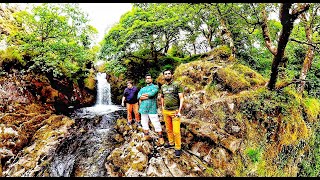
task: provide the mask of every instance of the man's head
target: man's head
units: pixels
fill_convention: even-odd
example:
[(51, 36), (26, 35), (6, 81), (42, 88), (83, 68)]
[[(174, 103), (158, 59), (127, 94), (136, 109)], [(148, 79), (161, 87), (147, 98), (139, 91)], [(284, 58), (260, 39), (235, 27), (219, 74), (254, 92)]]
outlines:
[(132, 81), (130, 80), (128, 81), (127, 82), (127, 86), (128, 88), (132, 88), (133, 86)]
[(170, 82), (171, 81), (173, 77), (173, 73), (172, 70), (168, 69), (167, 69), (163, 71), (164, 79), (168, 82)]
[(147, 84), (151, 84), (152, 82), (152, 78), (150, 74), (146, 74), (145, 76), (145, 80)]

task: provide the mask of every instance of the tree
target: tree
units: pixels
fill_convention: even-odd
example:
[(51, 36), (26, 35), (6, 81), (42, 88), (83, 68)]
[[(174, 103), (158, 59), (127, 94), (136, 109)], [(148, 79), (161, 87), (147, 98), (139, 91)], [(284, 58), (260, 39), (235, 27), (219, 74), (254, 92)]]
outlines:
[[(302, 14), (301, 17), (302, 23), (304, 26), (306, 38), (307, 39), (308, 49), (303, 62), (299, 79), (301, 81), (298, 86), (297, 90), (301, 93), (303, 92), (305, 87), (307, 74), (310, 68), (311, 68), (312, 62), (314, 58), (315, 53), (315, 49), (317, 49), (317, 47), (314, 43), (313, 37), (317, 35), (314, 35), (314, 31), (318, 28), (320, 24), (319, 21), (319, 14), (318, 16), (320, 6), (317, 4), (311, 4), (309, 11), (306, 12), (306, 14)], [(298, 41), (294, 39), (293, 39), (291, 40)]]
[[(133, 9), (121, 16), (119, 23), (110, 29), (110, 31), (105, 35), (104, 39), (101, 43), (102, 48), (101, 49), (100, 58), (115, 62), (106, 64), (113, 64), (109, 67), (121, 66), (130, 66), (128, 73), (140, 74), (150, 70), (154, 68), (159, 70), (159, 57), (167, 54), (169, 47), (178, 40), (180, 30), (184, 24), (180, 17), (174, 12), (179, 8), (173, 5), (164, 3), (158, 4), (151, 3), (149, 4), (134, 4)], [(136, 72), (137, 68), (139, 68), (139, 72)], [(117, 69), (123, 69), (119, 67)]]
[(30, 71), (37, 71), (41, 73), (45, 73), (54, 77), (65, 76), (76, 79), (82, 69), (88, 61), (92, 61), (96, 58), (89, 47), (97, 31), (94, 27), (88, 25), (87, 15), (83, 13), (77, 4), (55, 4), (45, 3), (40, 5), (33, 7), (30, 13), (26, 11), (21, 11), (14, 14), (17, 23), (21, 25), (25, 30), (12, 32), (8, 38), (8, 44), (15, 44), (19, 49), (21, 53), (29, 57), (27, 60), (27, 65)]
[[(289, 37), (291, 33), (294, 24), (293, 24), (296, 19), (297, 19), (299, 15), (308, 10), (310, 6), (309, 4), (304, 4), (300, 5), (292, 10), (291, 13), (289, 11), (292, 5), (292, 3), (284, 3), (282, 4), (281, 5), (279, 14), (281, 25), (282, 23), (282, 29), (280, 33), (278, 45), (276, 50), (270, 44), (268, 45), (267, 46), (274, 56), (272, 63), (270, 79), (268, 83), (268, 89), (272, 90), (276, 87), (275, 86), (277, 80), (278, 72), (278, 67), (284, 56), (285, 48), (289, 40)], [(265, 38), (267, 44), (270, 42), (268, 36), (266, 28), (267, 28), (265, 20), (265, 18), (263, 20), (263, 34)], [(261, 12), (264, 14), (265, 10)]]

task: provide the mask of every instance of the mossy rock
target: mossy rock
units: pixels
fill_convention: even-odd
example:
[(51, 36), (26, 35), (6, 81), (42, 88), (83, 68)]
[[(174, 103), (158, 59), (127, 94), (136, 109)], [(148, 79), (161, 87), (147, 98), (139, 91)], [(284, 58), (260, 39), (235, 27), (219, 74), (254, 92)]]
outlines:
[(223, 46), (219, 46), (215, 48), (211, 51), (211, 55), (216, 59), (221, 60), (228, 60), (231, 55), (231, 50), (228, 46), (224, 45)]
[(317, 121), (318, 118), (319, 120), (320, 112), (320, 100), (313, 98), (305, 98), (304, 100), (303, 98), (303, 103), (302, 103), (304, 110), (305, 111), (307, 115), (307, 119), (309, 122), (313, 122)]
[(85, 86), (87, 88), (91, 90), (94, 90), (95, 88), (96, 81), (95, 76), (95, 74), (93, 70), (90, 70), (89, 73), (88, 77), (84, 80)]
[(263, 77), (258, 73), (246, 66), (239, 64), (234, 64), (227, 66), (228, 67), (218, 69), (217, 73), (216, 74), (216, 80), (220, 83), (228, 90), (234, 93), (237, 93), (244, 90), (247, 90), (256, 86), (261, 86), (265, 84), (266, 82), (265, 78)]

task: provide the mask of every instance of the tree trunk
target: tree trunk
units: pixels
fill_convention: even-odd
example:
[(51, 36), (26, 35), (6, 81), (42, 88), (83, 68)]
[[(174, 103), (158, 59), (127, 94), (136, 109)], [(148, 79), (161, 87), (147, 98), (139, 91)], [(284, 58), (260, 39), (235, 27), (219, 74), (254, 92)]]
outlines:
[(311, 46), (309, 46), (308, 49), (306, 56), (304, 60), (300, 75), (300, 78), (298, 79), (302, 80), (300, 84), (299, 84), (297, 89), (299, 93), (302, 93), (304, 90), (306, 82), (305, 83), (306, 77), (308, 72), (311, 67), (312, 62), (314, 57), (314, 48)]
[(265, 6), (262, 11), (262, 19), (261, 26), (263, 34), (264, 40), (266, 44), (266, 46), (273, 55), (276, 56), (277, 50), (272, 44), (271, 39), (270, 41), (269, 29), (267, 23), (268, 22), (267, 18), (267, 14), (265, 8)]
[(165, 42), (164, 53), (165, 54), (167, 54), (169, 47), (169, 39), (165, 33), (166, 44)]
[(275, 88), (276, 80), (277, 82), (278, 71), (278, 67), (284, 55), (285, 49), (286, 46), (289, 39), (290, 34), (294, 24), (289, 22), (288, 24), (284, 25), (280, 35), (276, 56), (274, 56), (272, 64), (271, 74), (268, 86), (269, 89), (272, 90)]
[[(300, 76), (301, 83), (299, 84), (297, 89), (299, 93), (302, 93), (304, 90), (306, 82), (305, 83), (306, 77), (308, 72), (311, 67), (314, 56), (314, 47), (310, 45), (308, 47), (308, 48), (303, 64), (301, 71)], [(308, 43), (311, 44), (312, 44), (312, 33), (311, 24), (308, 25), (306, 18), (304, 14), (302, 14), (302, 20), (303, 20), (305, 24), (305, 28), (306, 36)]]
[(236, 49), (234, 45), (234, 42), (232, 37), (232, 33), (229, 31), (227, 23), (222, 14), (217, 4), (216, 6), (220, 19), (221, 26), (223, 27), (227, 38), (228, 39), (230, 48), (232, 52), (231, 55), (233, 57), (235, 57)]
[(213, 48), (214, 48), (211, 42), (213, 33), (210, 26), (209, 28), (208, 26), (208, 34), (203, 33), (205, 36), (209, 45), (211, 51)]
[(293, 24), (296, 19), (300, 14), (309, 9), (310, 5), (306, 4), (302, 6), (300, 6), (296, 9), (292, 10), (293, 14), (288, 13), (290, 8), (292, 4), (292, 3), (283, 3), (285, 4), (281, 4), (280, 13), (280, 19), (282, 26), (283, 26), (281, 31), (278, 45), (277, 52), (273, 59), (271, 72), (270, 79), (268, 85), (268, 89), (272, 91), (275, 87), (277, 79), (278, 73), (278, 67), (281, 61), (284, 56), (285, 48), (288, 42), (289, 38), (290, 35), (293, 28)]
[(193, 45), (194, 54), (196, 54), (196, 46), (194, 42)]

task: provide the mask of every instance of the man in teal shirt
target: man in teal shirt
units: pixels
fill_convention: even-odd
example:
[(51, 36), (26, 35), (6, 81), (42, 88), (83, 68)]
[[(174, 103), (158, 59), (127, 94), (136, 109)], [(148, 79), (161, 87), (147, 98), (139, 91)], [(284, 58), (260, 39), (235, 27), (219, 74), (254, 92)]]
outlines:
[(157, 94), (159, 90), (158, 86), (152, 83), (152, 78), (150, 74), (145, 75), (145, 80), (147, 84), (145, 87), (141, 88), (137, 96), (140, 102), (139, 112), (141, 115), (141, 120), (142, 128), (144, 132), (144, 135), (143, 140), (149, 140), (151, 139), (149, 135), (149, 117), (151, 121), (151, 122), (159, 136), (158, 141), (159, 144), (162, 145), (164, 144), (164, 140), (162, 134), (162, 130), (161, 126), (157, 112)]

